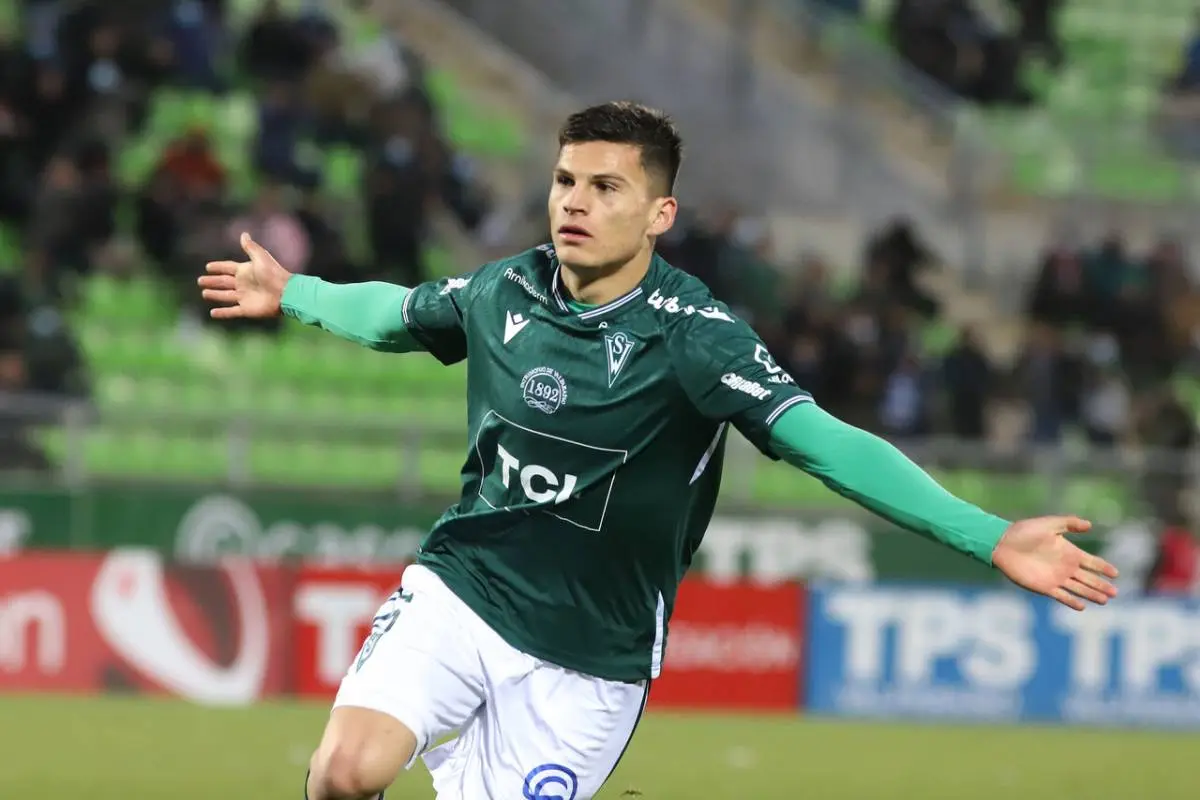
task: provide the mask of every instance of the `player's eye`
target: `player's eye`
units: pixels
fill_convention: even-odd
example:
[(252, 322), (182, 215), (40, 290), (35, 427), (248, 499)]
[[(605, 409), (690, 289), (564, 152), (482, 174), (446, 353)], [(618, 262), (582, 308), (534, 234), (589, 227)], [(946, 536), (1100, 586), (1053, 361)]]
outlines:
[(606, 193), (614, 191), (616, 189), (615, 185), (608, 183), (598, 183), (597, 186), (598, 190), (602, 193)]
[(567, 176), (563, 175), (557, 175), (556, 178), (556, 184), (563, 186), (569, 186), (573, 185), (573, 180)]

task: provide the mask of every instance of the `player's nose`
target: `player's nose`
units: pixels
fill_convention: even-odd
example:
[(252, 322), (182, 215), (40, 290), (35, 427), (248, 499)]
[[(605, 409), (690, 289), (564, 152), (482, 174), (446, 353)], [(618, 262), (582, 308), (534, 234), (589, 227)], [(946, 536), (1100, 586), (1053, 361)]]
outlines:
[(577, 185), (564, 195), (562, 201), (562, 209), (566, 214), (570, 215), (586, 213), (586, 194), (580, 191), (580, 189)]

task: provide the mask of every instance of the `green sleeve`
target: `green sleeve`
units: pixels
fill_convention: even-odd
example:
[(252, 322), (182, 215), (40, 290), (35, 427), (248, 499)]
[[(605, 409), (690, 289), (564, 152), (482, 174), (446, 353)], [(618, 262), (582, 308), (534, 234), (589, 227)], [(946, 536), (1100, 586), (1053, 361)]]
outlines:
[(770, 444), (773, 451), (783, 460), (816, 477), (832, 490), (897, 525), (991, 565), (992, 552), (1008, 526), (1008, 522), (952, 495), (896, 448), (879, 437), (843, 422), (812, 403), (806, 403), (787, 410), (772, 427)]
[(374, 350), (393, 352), (412, 352), (425, 350), (409, 332), (404, 322), (403, 305), (410, 290), (402, 286), (381, 282), (367, 282), (351, 284), (333, 284), (312, 276), (294, 275), (287, 281), (281, 303), (283, 313), (307, 325), (312, 325)]

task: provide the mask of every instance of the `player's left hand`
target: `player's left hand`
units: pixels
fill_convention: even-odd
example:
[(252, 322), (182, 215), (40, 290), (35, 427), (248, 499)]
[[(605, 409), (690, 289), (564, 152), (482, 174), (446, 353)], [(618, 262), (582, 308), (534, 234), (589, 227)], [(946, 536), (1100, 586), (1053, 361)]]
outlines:
[(1018, 521), (1009, 527), (993, 551), (993, 565), (1014, 583), (1032, 592), (1044, 595), (1078, 611), (1084, 610), (1086, 600), (1101, 606), (1117, 594), (1117, 588), (1108, 581), (1117, 577), (1118, 571), (1112, 564), (1079, 548), (1065, 537), (1069, 533), (1084, 533), (1090, 529), (1091, 523), (1078, 517), (1066, 516), (1051, 516)]

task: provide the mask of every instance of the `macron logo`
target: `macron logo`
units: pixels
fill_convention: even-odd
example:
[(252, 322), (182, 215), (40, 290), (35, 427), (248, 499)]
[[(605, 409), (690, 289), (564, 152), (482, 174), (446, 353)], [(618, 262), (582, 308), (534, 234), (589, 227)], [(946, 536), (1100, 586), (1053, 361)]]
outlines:
[(505, 329), (503, 343), (506, 344), (526, 327), (530, 320), (523, 317), (520, 313), (514, 314), (509, 310), (506, 314)]

